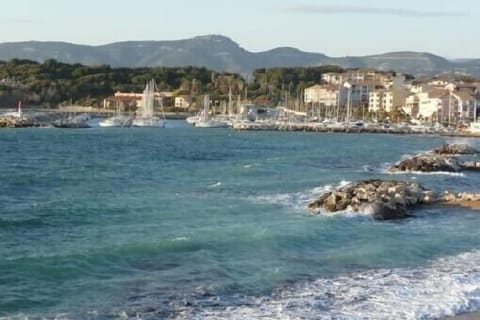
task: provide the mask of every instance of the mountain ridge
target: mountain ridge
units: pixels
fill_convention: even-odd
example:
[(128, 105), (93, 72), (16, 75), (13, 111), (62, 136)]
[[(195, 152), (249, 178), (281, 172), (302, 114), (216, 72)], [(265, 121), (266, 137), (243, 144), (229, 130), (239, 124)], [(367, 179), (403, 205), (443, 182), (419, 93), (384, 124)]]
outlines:
[(427, 52), (405, 51), (396, 51), (370, 55), (360, 56), (330, 57), (322, 53), (308, 52), (293, 47), (283, 46), (259, 52), (254, 52), (247, 50), (230, 38), (222, 35), (205, 35), (186, 39), (174, 40), (164, 40), (123, 41), (100, 45), (91, 45), (77, 44), (61, 41), (28, 41), (0, 43), (0, 60), (25, 59), (42, 62), (48, 59), (53, 59), (66, 63), (79, 63), (87, 65), (107, 64), (113, 67), (149, 67), (164, 66), (169, 67), (194, 66), (204, 67), (221, 72), (234, 72), (246, 75), (259, 68), (316, 66), (325, 65), (336, 65), (346, 68), (373, 68), (381, 70), (392, 70), (418, 76), (423, 75), (434, 75), (450, 73), (460, 73), (480, 77), (480, 58), (450, 60), (435, 54)]

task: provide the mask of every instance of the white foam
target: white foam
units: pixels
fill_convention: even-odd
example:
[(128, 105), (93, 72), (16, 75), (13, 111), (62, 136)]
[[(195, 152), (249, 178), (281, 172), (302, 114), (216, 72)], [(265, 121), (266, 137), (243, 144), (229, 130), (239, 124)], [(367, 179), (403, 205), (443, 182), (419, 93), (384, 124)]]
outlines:
[(209, 186), (211, 188), (215, 188), (220, 186), (223, 184), (221, 182), (217, 182)]
[(191, 239), (188, 237), (176, 237), (178, 238), (174, 238), (170, 241), (178, 242), (176, 241), (187, 241)]
[(480, 250), (452, 257), (439, 259), (427, 267), (407, 269), (383, 269), (347, 274), (332, 278), (325, 278), (310, 282), (303, 282), (284, 289), (270, 296), (246, 298), (246, 302), (238, 306), (226, 307), (208, 307), (200, 309), (183, 310), (181, 317), (195, 319), (324, 319), (433, 319), (446, 317), (465, 312), (478, 311), (480, 307), (480, 267), (476, 265), (480, 258)]
[(252, 201), (258, 203), (280, 204), (284, 206), (304, 211), (308, 204), (317, 199), (322, 195), (326, 193), (345, 186), (352, 182), (343, 180), (336, 186), (329, 184), (311, 189), (303, 192), (294, 193), (268, 194), (252, 197), (248, 198)]
[(465, 177), (465, 174), (461, 172), (454, 172), (438, 171), (432, 172), (412, 171), (408, 171), (394, 172), (390, 172), (386, 171), (385, 173), (387, 174), (394, 175), (401, 175), (405, 174), (416, 175), (442, 175), (458, 177)]

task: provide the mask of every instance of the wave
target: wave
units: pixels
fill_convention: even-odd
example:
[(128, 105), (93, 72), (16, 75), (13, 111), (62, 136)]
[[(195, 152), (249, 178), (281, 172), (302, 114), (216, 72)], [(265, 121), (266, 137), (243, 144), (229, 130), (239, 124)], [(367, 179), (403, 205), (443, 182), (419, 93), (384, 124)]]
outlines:
[(272, 204), (279, 204), (288, 207), (304, 211), (308, 204), (317, 199), (323, 194), (345, 186), (352, 182), (343, 180), (336, 186), (329, 184), (301, 192), (293, 193), (271, 194), (266, 194), (258, 196), (250, 197), (249, 199), (254, 202), (258, 202)]
[(215, 188), (220, 186), (223, 184), (221, 182), (217, 182), (211, 185), (209, 185), (209, 188)]
[(242, 298), (240, 302), (231, 306), (217, 305), (196, 306), (191, 308), (183, 307), (177, 319), (209, 319), (213, 320), (228, 319), (376, 319), (433, 319), (447, 317), (462, 313), (480, 310), (480, 266), (476, 265), (480, 258), (480, 250), (437, 260), (428, 267), (404, 269), (380, 269), (348, 274), (330, 278), (324, 278), (309, 282), (302, 282), (283, 288), (268, 296)]
[(451, 172), (443, 171), (429, 172), (413, 171), (409, 171), (407, 172), (385, 172), (386, 174), (393, 175), (442, 175), (458, 177), (465, 177), (465, 174), (461, 172)]

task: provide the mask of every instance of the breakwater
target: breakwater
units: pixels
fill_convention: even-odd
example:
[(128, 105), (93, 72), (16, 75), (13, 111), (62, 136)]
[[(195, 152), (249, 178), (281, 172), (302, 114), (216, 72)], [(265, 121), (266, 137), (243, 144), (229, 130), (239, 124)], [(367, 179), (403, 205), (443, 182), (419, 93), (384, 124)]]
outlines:
[(392, 134), (424, 134), (448, 136), (471, 137), (480, 137), (480, 134), (476, 134), (465, 131), (451, 131), (440, 128), (419, 129), (415, 128), (390, 126), (389, 127), (379, 126), (360, 126), (352, 125), (348, 126), (344, 125), (326, 126), (321, 123), (315, 123), (309, 122), (305, 123), (299, 122), (237, 122), (233, 125), (233, 129), (241, 131), (275, 131), (298, 132), (338, 133), (369, 133)]

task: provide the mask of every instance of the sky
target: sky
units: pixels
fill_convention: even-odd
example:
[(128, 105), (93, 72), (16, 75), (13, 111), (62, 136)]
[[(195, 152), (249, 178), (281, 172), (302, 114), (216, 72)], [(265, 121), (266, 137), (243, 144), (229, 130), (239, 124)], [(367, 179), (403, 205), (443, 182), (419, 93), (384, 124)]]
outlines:
[(322, 53), (337, 57), (376, 54), (394, 51), (411, 51), (430, 52), (448, 58), (480, 58), (480, 43), (478, 35), (480, 30), (480, 1), (475, 0), (262, 0), (99, 0), (5, 0), (0, 11), (0, 42), (35, 41), (62, 41), (80, 44), (95, 45), (134, 40), (178, 40), (202, 35), (217, 34), (227, 36), (249, 51), (257, 52), (285, 46), (298, 48), (305, 51)]

